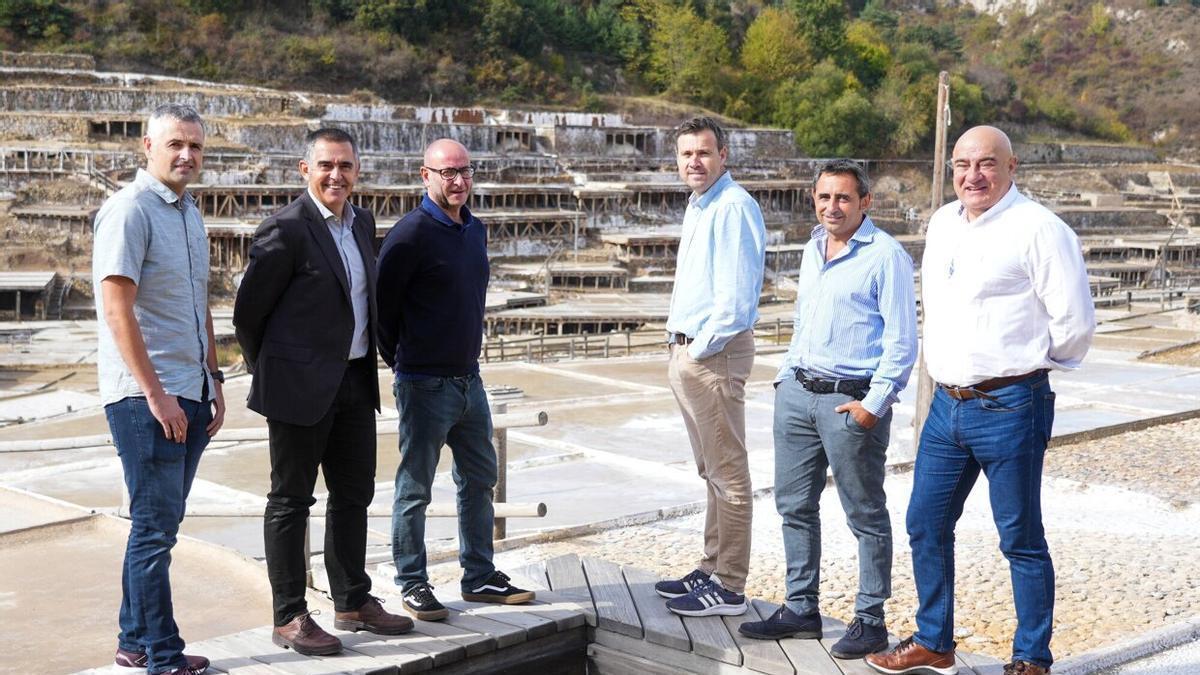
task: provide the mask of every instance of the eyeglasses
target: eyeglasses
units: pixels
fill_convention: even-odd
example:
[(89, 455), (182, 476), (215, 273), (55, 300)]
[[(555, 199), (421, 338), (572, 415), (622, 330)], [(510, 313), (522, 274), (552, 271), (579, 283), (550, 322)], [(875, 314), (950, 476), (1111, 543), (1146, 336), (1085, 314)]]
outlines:
[(469, 165), (462, 167), (450, 167), (439, 169), (426, 166), (421, 167), (427, 170), (439, 174), (443, 180), (450, 182), (460, 175), (466, 180), (471, 179), (475, 172), (475, 167)]

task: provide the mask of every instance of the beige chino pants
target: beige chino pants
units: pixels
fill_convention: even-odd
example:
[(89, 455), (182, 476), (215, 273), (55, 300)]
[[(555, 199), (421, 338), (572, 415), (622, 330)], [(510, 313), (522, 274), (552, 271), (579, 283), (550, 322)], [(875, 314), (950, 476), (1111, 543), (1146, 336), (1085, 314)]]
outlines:
[(707, 501), (703, 553), (697, 567), (710, 574), (727, 590), (743, 594), (748, 572), (751, 540), (752, 492), (745, 441), (744, 387), (752, 369), (755, 352), (753, 332), (749, 330), (736, 335), (720, 353), (698, 361), (689, 356), (686, 346), (671, 343), (668, 374), (670, 386), (679, 405), (692, 447), (699, 475), (707, 482)]

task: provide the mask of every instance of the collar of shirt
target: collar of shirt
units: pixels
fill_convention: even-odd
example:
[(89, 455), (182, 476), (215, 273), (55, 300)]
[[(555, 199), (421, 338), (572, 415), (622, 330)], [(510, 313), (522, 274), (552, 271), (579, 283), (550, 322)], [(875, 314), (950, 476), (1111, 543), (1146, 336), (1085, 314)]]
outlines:
[(698, 208), (704, 208), (712, 202), (722, 190), (734, 182), (728, 170), (725, 170), (720, 178), (716, 181), (704, 193), (699, 195), (694, 192), (690, 195), (688, 200), (689, 204)]
[(962, 220), (972, 225), (981, 225), (988, 221), (997, 217), (1014, 204), (1021, 195), (1014, 181), (1012, 181), (1009, 189), (1003, 197), (994, 205), (978, 217), (973, 220), (968, 220), (965, 205), (960, 202), (957, 212)]
[(460, 214), (463, 222), (461, 224), (457, 223), (430, 198), (426, 192), (421, 203), (421, 208), (429, 215), (440, 223), (447, 226), (455, 228), (465, 229), (471, 226), (473, 222), (478, 222), (465, 203), (461, 208)]
[(338, 217), (317, 198), (310, 189), (307, 189), (307, 193), (320, 212), (323, 220), (328, 222), (330, 218), (334, 218), (338, 223), (347, 227), (352, 227), (355, 217), (354, 209), (348, 201), (344, 203), (343, 210), (343, 217)]
[[(138, 168), (135, 178), (135, 184), (146, 187), (157, 195), (168, 204), (174, 205), (180, 201), (180, 197), (177, 193), (147, 171), (143, 169)], [(190, 193), (185, 191), (182, 200), (183, 206), (187, 207), (192, 205), (194, 201)]]

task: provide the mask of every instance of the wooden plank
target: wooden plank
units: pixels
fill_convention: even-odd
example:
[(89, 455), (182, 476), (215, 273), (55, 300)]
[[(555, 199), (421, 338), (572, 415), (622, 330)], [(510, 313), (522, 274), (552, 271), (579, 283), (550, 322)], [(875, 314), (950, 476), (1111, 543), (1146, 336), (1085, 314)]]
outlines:
[[(214, 670), (232, 675), (283, 675), (284, 671), (274, 668), (267, 664), (255, 660), (245, 653), (232, 650), (218, 638), (188, 644), (188, 650), (205, 656), (211, 660), (210, 668)], [(103, 672), (108, 675), (110, 671), (106, 668)]]
[[(822, 624), (823, 636), (819, 643), (827, 653), (831, 652), (834, 644), (844, 636), (847, 626), (844, 622), (827, 616), (822, 616)], [(846, 675), (878, 675), (878, 672), (868, 666), (862, 658), (854, 659), (838, 659), (830, 654), (829, 659)], [(897, 638), (889, 634), (889, 650), (899, 642)], [(969, 672), (963, 675), (971, 675)]]
[[(466, 654), (463, 647), (414, 632), (393, 636), (385, 636), (367, 632), (349, 632), (336, 630), (329, 631), (343, 641), (343, 647), (397, 666), (401, 673), (418, 672), (464, 659)], [(422, 666), (411, 665), (422, 661), (429, 661)]]
[(584, 573), (596, 608), (599, 628), (616, 632), (638, 638), (643, 637), (643, 630), (634, 603), (619, 566), (607, 561), (589, 557), (582, 560)]
[[(594, 606), (590, 599), (590, 593), (585, 601), (551, 590), (545, 564), (540, 562), (518, 568), (513, 571), (514, 583), (518, 580), (528, 584), (527, 587), (537, 591), (537, 601), (541, 603), (550, 604), (561, 608), (580, 613), (587, 624), (594, 627), (598, 624)], [(582, 570), (580, 566), (580, 575), (582, 578)]]
[[(842, 671), (818, 640), (810, 639), (790, 639), (779, 640), (778, 644), (788, 658), (798, 675), (841, 675)], [(776, 612), (780, 606), (755, 598), (752, 602), (760, 616), (768, 617)]]
[(614, 649), (593, 643), (588, 645), (588, 664), (587, 671), (589, 675), (691, 675), (691, 671), (675, 667), (660, 661), (646, 659)]
[(265, 663), (278, 670), (297, 675), (329, 675), (337, 673), (361, 673), (365, 674), (384, 673), (392, 674), (397, 671), (393, 665), (380, 662), (367, 656), (351, 652), (333, 656), (309, 657), (275, 645), (271, 641), (271, 626), (264, 626), (215, 639), (231, 652), (248, 655), (255, 660)]
[(654, 591), (654, 585), (660, 577), (644, 569), (627, 566), (622, 570), (631, 596), (643, 625), (645, 639), (649, 642), (684, 651), (691, 651), (691, 641), (680, 617), (666, 609), (664, 599)]
[(956, 650), (956, 660), (960, 668), (959, 675), (1002, 675), (1005, 662), (999, 659), (987, 655)]
[(466, 659), (497, 649), (497, 644), (496, 638), (490, 635), (480, 633), (453, 625), (447, 621), (440, 621), (436, 622), (415, 620), (413, 633), (417, 633), (458, 645), (464, 649)]
[(593, 631), (593, 644), (611, 648), (624, 653), (700, 675), (746, 675), (751, 672), (737, 665), (699, 655), (695, 652), (684, 652), (609, 631), (598, 629)]
[(503, 649), (525, 641), (529, 638), (524, 628), (451, 609), (444, 623), (453, 627), (489, 636), (495, 640), (496, 649)]
[[(517, 587), (534, 590), (536, 594), (535, 599), (524, 606), (537, 615), (555, 621), (558, 631), (568, 630), (585, 625), (586, 619), (578, 603), (567, 601), (557, 602), (552, 598), (557, 597), (553, 592), (537, 588), (538, 583), (545, 585), (544, 568), (542, 574), (542, 581), (538, 582), (536, 578), (530, 579), (515, 571), (511, 576), (512, 581)], [(536, 569), (532, 572), (537, 573)]]
[(794, 675), (795, 670), (780, 646), (779, 642), (774, 640), (758, 640), (745, 637), (738, 632), (738, 627), (744, 622), (762, 620), (752, 601), (749, 601), (746, 613), (740, 616), (722, 616), (721, 618), (729, 630), (731, 637), (742, 653), (744, 667), (772, 675)]
[(530, 609), (531, 605), (506, 605), (490, 603), (467, 602), (456, 593), (452, 595), (446, 594), (442, 601), (445, 606), (471, 616), (490, 619), (497, 622), (506, 623), (523, 630), (527, 633), (527, 639), (540, 638), (558, 631), (556, 621), (538, 615)]
[(594, 600), (592, 596), (583, 570), (582, 563), (576, 555), (570, 554), (551, 559), (546, 561), (546, 571), (552, 590), (563, 596), (594, 607)]
[(691, 639), (693, 652), (700, 655), (734, 665), (742, 665), (742, 652), (737, 646), (724, 622), (717, 616), (708, 617), (682, 617), (682, 621)]
[[(436, 671), (437, 675), (526, 675), (530, 673), (582, 674), (586, 657), (587, 631), (583, 627), (532, 640), (471, 659), (455, 663)], [(578, 664), (576, 669), (563, 667)]]

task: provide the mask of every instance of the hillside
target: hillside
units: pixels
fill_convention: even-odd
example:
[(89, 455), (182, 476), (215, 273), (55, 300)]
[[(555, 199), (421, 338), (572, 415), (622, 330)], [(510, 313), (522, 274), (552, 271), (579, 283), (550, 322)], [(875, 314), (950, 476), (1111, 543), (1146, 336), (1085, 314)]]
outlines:
[(712, 110), (746, 124), (792, 128), (800, 151), (811, 155), (906, 156), (925, 153), (931, 145), (936, 72), (951, 71), (953, 128), (987, 121), (1003, 124), (1032, 140), (1084, 139), (1155, 144), (1171, 155), (1200, 159), (1199, 7), (1194, 3), (1160, 4), (1163, 0), (1021, 0), (975, 0), (974, 6), (911, 0), (489, 0), (468, 4), (421, 0), (294, 0), (239, 3), (228, 0), (6, 0), (0, 3), (0, 49), (91, 54), (100, 69), (158, 73), (383, 99), (394, 103), (568, 106), (588, 110), (636, 109), (645, 98)]

